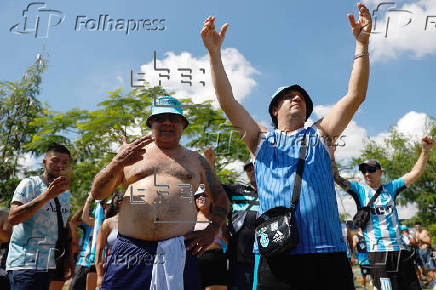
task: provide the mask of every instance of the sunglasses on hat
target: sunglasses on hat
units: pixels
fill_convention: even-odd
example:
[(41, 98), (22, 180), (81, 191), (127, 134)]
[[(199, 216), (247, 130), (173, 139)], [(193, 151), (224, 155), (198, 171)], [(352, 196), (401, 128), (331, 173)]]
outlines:
[(361, 172), (364, 174), (367, 172), (370, 173), (374, 173), (378, 170), (377, 169), (376, 167), (369, 166), (365, 166), (367, 167), (362, 168)]

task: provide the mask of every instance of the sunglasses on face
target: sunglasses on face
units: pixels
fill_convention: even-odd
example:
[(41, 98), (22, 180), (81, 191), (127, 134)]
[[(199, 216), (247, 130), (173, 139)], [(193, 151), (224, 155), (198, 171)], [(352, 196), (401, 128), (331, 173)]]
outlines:
[(176, 123), (180, 121), (181, 119), (181, 117), (175, 114), (161, 114), (154, 116), (152, 119), (152, 121), (161, 122), (163, 122), (167, 120), (167, 119), (172, 123)]
[(195, 199), (198, 200), (199, 200), (204, 203), (206, 200), (206, 196), (202, 195), (199, 196)]
[(376, 169), (378, 168), (369, 166), (367, 167), (362, 168), (361, 172), (364, 174), (367, 172), (370, 173), (374, 173), (378, 170)]

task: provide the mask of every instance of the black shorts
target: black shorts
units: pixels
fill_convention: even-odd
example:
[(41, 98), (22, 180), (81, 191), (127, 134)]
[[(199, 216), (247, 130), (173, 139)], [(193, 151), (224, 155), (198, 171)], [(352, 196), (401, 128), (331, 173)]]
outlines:
[(346, 252), (340, 253), (305, 254), (295, 255), (282, 255), (272, 258), (266, 258), (260, 257), (257, 274), (257, 286), (258, 290), (268, 289), (281, 290), (279, 289), (306, 290), (332, 289), (351, 290), (355, 290), (352, 271)]
[(55, 271), (51, 281), (66, 281), (65, 276), (64, 269), (58, 269), (58, 267)]
[(359, 265), (360, 267), (361, 274), (362, 276), (366, 276), (370, 274), (370, 265)]
[(83, 266), (79, 265), (76, 265), (75, 270), (74, 276), (73, 276), (71, 284), (71, 289), (74, 290), (81, 290), (86, 289), (86, 280), (88, 272), (90, 272), (90, 267)]
[(215, 249), (204, 252), (201, 256), (197, 258), (200, 277), (202, 288), (209, 286), (216, 285), (228, 285), (229, 281), (229, 273), (227, 269), (227, 261), (226, 256), (221, 249)]
[(370, 274), (377, 289), (410, 290), (421, 289), (415, 270), (413, 263), (414, 256), (408, 250), (400, 250), (402, 251), (380, 252), (374, 252), (368, 253), (368, 258), (370, 262)]

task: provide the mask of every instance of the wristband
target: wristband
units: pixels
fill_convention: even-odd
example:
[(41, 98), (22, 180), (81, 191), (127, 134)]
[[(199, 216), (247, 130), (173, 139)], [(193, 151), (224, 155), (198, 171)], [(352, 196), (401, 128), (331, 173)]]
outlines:
[(354, 60), (364, 56), (369, 56), (369, 53), (368, 52), (364, 52), (364, 53), (357, 54), (354, 56)]

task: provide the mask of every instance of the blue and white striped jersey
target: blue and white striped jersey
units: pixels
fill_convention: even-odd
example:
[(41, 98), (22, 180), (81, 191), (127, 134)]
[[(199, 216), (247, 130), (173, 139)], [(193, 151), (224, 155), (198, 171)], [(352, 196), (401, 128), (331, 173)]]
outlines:
[(102, 223), (104, 219), (104, 214), (103, 209), (99, 201), (96, 201), (97, 205), (94, 209), (93, 213), (94, 217), (94, 226), (92, 227), (82, 223), (83, 229), (84, 229), (82, 239), (82, 245), (79, 254), (80, 255), (76, 265), (82, 266), (89, 267), (95, 263), (95, 254), (98, 232)]
[(260, 214), (272, 208), (279, 206), (290, 206), (302, 138), (306, 132), (307, 147), (305, 167), (303, 177), (299, 202), (296, 211), (296, 221), (300, 236), (300, 243), (298, 247), (290, 251), (290, 254), (321, 253), (346, 252), (345, 241), (342, 234), (331, 167), (330, 156), (316, 127), (309, 127), (300, 129), (290, 134), (276, 130), (263, 135), (256, 152), (254, 165), (260, 205)]
[(91, 251), (92, 237), (93, 227), (90, 226), (82, 222), (83, 223), (79, 226), (82, 230), (82, 234), (81, 238), (80, 247), (77, 263), (77, 265), (88, 267), (92, 266), (90, 265), (95, 261), (90, 261), (91, 256)]
[[(399, 178), (385, 185), (382, 185), (383, 189), (380, 195), (372, 205), (370, 205), (370, 219), (367, 226), (364, 230), (364, 234), (366, 243), (369, 247), (367, 248), (368, 252), (398, 251), (406, 248), (401, 238), (399, 227), (400, 224), (396, 207), (395, 200), (399, 193), (406, 187), (402, 178)], [(361, 185), (351, 182), (350, 183), (350, 193), (355, 193), (357, 196), (361, 206), (365, 206), (375, 194), (377, 189), (373, 189), (366, 185)]]

